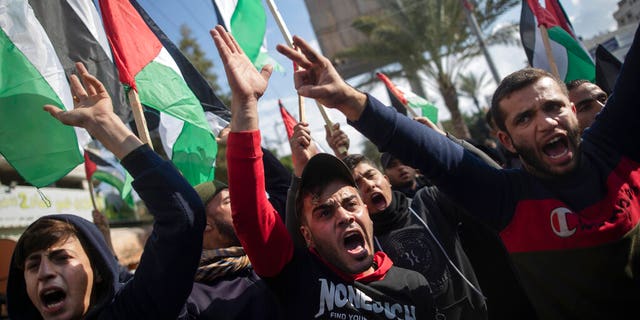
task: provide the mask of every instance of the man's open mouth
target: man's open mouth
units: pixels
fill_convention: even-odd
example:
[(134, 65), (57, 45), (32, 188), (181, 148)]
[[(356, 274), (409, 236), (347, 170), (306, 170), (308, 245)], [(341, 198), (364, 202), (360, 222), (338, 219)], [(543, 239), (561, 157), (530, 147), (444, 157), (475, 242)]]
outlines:
[(66, 297), (66, 293), (60, 289), (55, 288), (53, 289), (48, 289), (43, 291), (40, 295), (41, 300), (46, 312), (52, 313), (57, 311), (61, 308)]
[(344, 239), (344, 246), (348, 253), (352, 255), (358, 256), (366, 252), (365, 243), (363, 235), (359, 232), (355, 231), (346, 235)]
[(374, 193), (371, 197), (371, 201), (375, 209), (379, 211), (381, 211), (387, 208), (388, 204), (385, 198), (382, 193), (376, 192), (378, 193)]
[(568, 142), (566, 136), (557, 136), (549, 141), (548, 143), (544, 145), (542, 149), (544, 153), (548, 156), (553, 159), (557, 159), (566, 155), (569, 151)]

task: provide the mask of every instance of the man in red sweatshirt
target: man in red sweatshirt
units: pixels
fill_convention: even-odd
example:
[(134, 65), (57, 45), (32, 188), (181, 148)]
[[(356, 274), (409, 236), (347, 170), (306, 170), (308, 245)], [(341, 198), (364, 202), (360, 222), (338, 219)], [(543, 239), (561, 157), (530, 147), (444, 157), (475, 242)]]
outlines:
[(308, 248), (295, 249), (290, 235), (281, 219), (266, 198), (257, 108), (257, 101), (266, 89), (272, 69), (268, 66), (258, 72), (230, 34), (220, 26), (210, 32), (222, 59), (232, 93), (232, 115), (227, 153), (229, 186), (234, 226), (237, 234), (258, 275), (264, 279), (279, 298), (287, 318), (312, 319), (433, 319), (435, 314), (426, 279), (417, 272), (396, 267), (384, 253), (373, 251), (372, 223), (349, 170), (339, 159), (326, 154), (318, 155), (310, 159), (302, 174), (300, 192), (296, 200), (301, 227)]

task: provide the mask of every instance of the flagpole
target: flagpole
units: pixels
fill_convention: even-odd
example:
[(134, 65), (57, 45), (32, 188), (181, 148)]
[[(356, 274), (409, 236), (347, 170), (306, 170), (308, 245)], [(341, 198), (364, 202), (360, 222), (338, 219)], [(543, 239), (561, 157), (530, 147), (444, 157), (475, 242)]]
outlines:
[(483, 37), (481, 32), (476, 18), (472, 11), (471, 4), (466, 0), (462, 0), (464, 9), (471, 28), (475, 34), (478, 39), (478, 43), (484, 55), (486, 60), (495, 82), (498, 84), (500, 83), (500, 77), (496, 67), (488, 51)]
[[(322, 116), (325, 121), (326, 125), (331, 136), (333, 136), (334, 131), (333, 128), (333, 124), (329, 117), (328, 116), (322, 104), (320, 104), (316, 99), (315, 101), (316, 105), (318, 108)], [(348, 152), (347, 149), (343, 146), (338, 147), (338, 152), (341, 154), (345, 154), (345, 156)]]
[(90, 177), (88, 180), (88, 183), (90, 195), (91, 200), (94, 210), (98, 210), (96, 203), (94, 192), (94, 188), (92, 183), (92, 179)]
[(547, 29), (544, 25), (539, 25), (539, 29), (540, 29), (543, 42), (545, 49), (546, 55), (550, 66), (551, 72), (556, 77), (561, 80), (558, 69), (554, 59), (553, 54), (550, 43)]
[[(291, 35), (278, 9), (273, 0), (266, 0), (268, 6), (283, 36), (289, 47), (294, 48)], [(298, 94), (299, 114), (299, 122), (306, 122), (306, 116), (304, 104), (304, 98)], [(299, 69), (300, 66), (294, 65), (295, 72)]]
[(137, 129), (138, 135), (142, 142), (148, 144), (153, 150), (153, 145), (149, 133), (140, 100), (136, 90), (133, 89), (129, 91), (128, 95)]

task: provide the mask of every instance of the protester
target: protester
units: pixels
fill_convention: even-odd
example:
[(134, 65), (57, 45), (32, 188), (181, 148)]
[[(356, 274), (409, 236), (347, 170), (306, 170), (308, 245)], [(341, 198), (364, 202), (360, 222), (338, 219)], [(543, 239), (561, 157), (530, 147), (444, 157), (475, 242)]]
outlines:
[[(359, 154), (350, 154), (343, 159), (358, 187), (359, 194), (367, 208), (373, 223), (374, 247), (388, 255), (396, 266), (420, 272), (428, 281), (436, 307), (436, 314), (447, 319), (487, 319), (486, 306), (471, 266), (461, 246), (456, 233), (457, 225), (454, 212), (449, 212), (449, 216), (442, 214), (441, 210), (454, 211), (454, 207), (442, 208), (436, 199), (439, 195), (436, 190), (425, 188), (420, 190), (413, 201), (400, 191), (392, 191), (389, 179), (376, 168), (372, 161)], [(291, 141), (292, 154), (296, 154), (296, 159), (307, 159), (308, 157), (298, 155), (301, 149), (312, 156), (316, 153), (311, 147), (309, 129), (303, 124), (299, 124), (294, 127), (294, 132)], [(299, 222), (294, 209), (289, 208), (287, 215), (287, 226), (291, 234), (299, 233)], [(300, 192), (300, 182), (293, 182), (289, 196), (294, 197)], [(294, 172), (301, 172), (306, 165), (306, 161), (294, 161)]]
[(608, 98), (607, 94), (597, 85), (583, 79), (579, 79), (567, 83), (567, 85), (569, 100), (575, 105), (578, 122), (581, 133), (595, 121), (596, 116), (602, 109), (606, 103)]
[(48, 105), (44, 107), (54, 118), (67, 125), (83, 127), (115, 155), (134, 178), (133, 186), (154, 217), (154, 226), (135, 276), (126, 283), (119, 283), (117, 262), (99, 230), (93, 223), (75, 215), (47, 215), (33, 222), (20, 237), (13, 255), (8, 284), (8, 306), (10, 319), (177, 319), (191, 289), (201, 250), (204, 221), (204, 208), (196, 192), (170, 162), (163, 160), (133, 134), (113, 112), (111, 101), (103, 85), (80, 63), (76, 65), (84, 84), (73, 74), (70, 79), (76, 105), (73, 110), (64, 111), (55, 106)]
[(303, 218), (301, 227), (309, 248), (295, 250), (291, 237), (265, 196), (258, 121), (257, 101), (266, 89), (272, 69), (269, 65), (258, 72), (233, 38), (223, 27), (217, 26), (211, 33), (222, 60), (232, 92), (232, 118), (227, 153), (229, 182), (233, 221), (238, 236), (257, 273), (268, 283), (283, 304), (286, 318), (309, 319), (313, 318), (376, 319), (398, 318), (431, 319), (435, 316), (427, 282), (420, 273), (395, 267), (387, 256), (380, 252), (373, 254), (372, 224), (367, 211), (359, 196), (350, 173), (340, 160), (327, 154), (321, 154), (312, 158), (301, 175), (301, 192), (295, 204), (305, 212), (299, 212)]
[(231, 215), (231, 206), (228, 186), (216, 180), (199, 184), (195, 188), (204, 204), (206, 213), (206, 224), (203, 236), (202, 253), (199, 266), (195, 276), (195, 282), (189, 298), (188, 312), (199, 319), (280, 319), (277, 301), (264, 282), (254, 272), (250, 262), (235, 233)]
[(390, 153), (384, 152), (380, 156), (380, 163), (385, 175), (388, 179), (394, 191), (399, 191), (409, 198), (413, 198), (417, 191), (428, 185), (428, 183), (422, 175), (418, 173), (416, 169), (406, 165)]
[(523, 170), (502, 170), (491, 167), (433, 130), (417, 124), (384, 106), (374, 98), (351, 87), (342, 80), (328, 59), (318, 54), (302, 38), (294, 37), (293, 43), (300, 51), (281, 45), (276, 48), (300, 67), (294, 77), (298, 95), (318, 100), (322, 105), (342, 111), (351, 124), (384, 151), (390, 152), (408, 164), (418, 169), (455, 201), (498, 231), (517, 268), (528, 295), (541, 319), (584, 319), (625, 318), (634, 313), (640, 298), (638, 252), (634, 240), (638, 237), (640, 210), (637, 196), (640, 191), (640, 153), (634, 133), (640, 122), (640, 106), (635, 93), (640, 65), (640, 33), (637, 33), (620, 74), (613, 94), (596, 120), (580, 139), (577, 119), (563, 84), (549, 73), (536, 69), (523, 69), (508, 76), (501, 82), (493, 96), (492, 111), (500, 140), (510, 151), (518, 153), (523, 165)]

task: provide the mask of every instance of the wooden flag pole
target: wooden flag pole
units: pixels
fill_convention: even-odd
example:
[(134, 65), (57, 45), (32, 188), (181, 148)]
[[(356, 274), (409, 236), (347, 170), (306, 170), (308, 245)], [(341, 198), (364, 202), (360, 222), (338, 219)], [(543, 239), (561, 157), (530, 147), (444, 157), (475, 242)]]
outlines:
[[(316, 100), (315, 101), (317, 106), (323, 118), (331, 136), (333, 136), (333, 124), (328, 115), (323, 105), (321, 104)], [(342, 154), (347, 154), (347, 149), (343, 146), (342, 146), (338, 148), (338, 152)]]
[[(299, 122), (305, 122), (306, 124), (306, 115), (304, 101), (304, 97), (298, 94), (299, 120)], [(296, 71), (299, 67), (296, 66)]]
[(545, 26), (541, 25), (539, 27), (544, 45), (547, 58), (551, 69), (551, 73), (557, 77), (557, 78), (562, 80), (560, 77), (558, 69), (554, 59), (553, 54), (551, 47), (547, 29)]
[(92, 180), (91, 177), (88, 181), (90, 196), (92, 204), (94, 210), (98, 210), (96, 203), (94, 192), (94, 188), (92, 182)]
[(134, 118), (139, 137), (143, 143), (147, 143), (153, 150), (153, 145), (151, 140), (144, 115), (142, 106), (138, 96), (137, 91), (132, 89), (128, 92), (129, 101), (131, 105)]
[[(294, 48), (291, 35), (276, 5), (275, 4), (274, 0), (266, 0), (268, 6), (283, 36), (289, 47)], [(298, 94), (299, 114), (299, 122), (306, 122), (306, 116), (304, 104), (304, 98)], [(294, 68), (296, 72), (300, 68), (296, 64)]]

